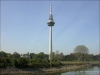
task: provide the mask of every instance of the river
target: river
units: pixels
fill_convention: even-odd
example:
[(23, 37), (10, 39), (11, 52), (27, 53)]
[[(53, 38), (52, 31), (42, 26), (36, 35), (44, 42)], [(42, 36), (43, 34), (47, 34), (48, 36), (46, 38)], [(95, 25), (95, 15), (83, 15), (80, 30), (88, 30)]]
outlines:
[(72, 71), (63, 73), (60, 74), (63, 75), (100, 75), (100, 66), (93, 66), (83, 69), (81, 69), (76, 71)]
[[(93, 66), (86, 68), (75, 71), (71, 71), (62, 73), (58, 73), (52, 74), (53, 73), (49, 74), (43, 74), (43, 75), (95, 75), (100, 75), (100, 66)], [(42, 75), (41, 73), (37, 75)]]

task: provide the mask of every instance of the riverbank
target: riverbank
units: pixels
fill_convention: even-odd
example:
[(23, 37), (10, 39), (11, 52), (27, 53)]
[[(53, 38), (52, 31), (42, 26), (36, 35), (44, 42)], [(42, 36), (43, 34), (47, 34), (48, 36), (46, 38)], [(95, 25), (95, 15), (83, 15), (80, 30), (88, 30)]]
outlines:
[(100, 61), (92, 61), (94, 62), (90, 62), (88, 63), (94, 66), (96, 65), (99, 66), (100, 66)]
[(40, 74), (45, 73), (51, 73), (52, 72), (53, 73), (58, 72), (62, 72), (67, 71), (76, 70), (82, 68), (88, 67), (92, 65), (88, 64), (84, 64), (86, 65), (72, 65), (68, 66), (68, 65), (58, 67), (44, 68), (18, 68), (12, 67), (8, 67), (5, 69), (0, 69), (0, 74), (2, 75), (7, 74), (11, 75), (12, 74), (37, 74), (42, 73)]

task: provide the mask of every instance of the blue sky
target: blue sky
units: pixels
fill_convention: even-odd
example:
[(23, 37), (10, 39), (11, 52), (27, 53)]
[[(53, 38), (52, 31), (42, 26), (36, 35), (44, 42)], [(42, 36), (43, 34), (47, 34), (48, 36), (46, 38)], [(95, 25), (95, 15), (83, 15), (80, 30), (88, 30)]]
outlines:
[(99, 48), (99, 12), (99, 1), (30, 1), (26, 0), (28, 1), (1, 1), (1, 51), (4, 51), (10, 53), (17, 52), (22, 54), (28, 52), (33, 53), (31, 52), (36, 53), (43, 52), (47, 54), (49, 53), (49, 27), (47, 24), (50, 12), (50, 4), (52, 4), (52, 12), (55, 23), (55, 24), (53, 27), (53, 51), (59, 50), (59, 52), (63, 52), (64, 54), (68, 54), (73, 53), (74, 48), (79, 45), (84, 45), (89, 48), (89, 53), (96, 54), (98, 54), (100, 49)]

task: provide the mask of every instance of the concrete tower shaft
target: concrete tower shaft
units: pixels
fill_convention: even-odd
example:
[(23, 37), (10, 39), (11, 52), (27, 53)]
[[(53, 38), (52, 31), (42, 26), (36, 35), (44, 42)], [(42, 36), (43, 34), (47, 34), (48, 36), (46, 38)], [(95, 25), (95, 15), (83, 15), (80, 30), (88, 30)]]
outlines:
[(49, 39), (49, 59), (52, 59), (52, 26), (50, 26), (50, 30)]

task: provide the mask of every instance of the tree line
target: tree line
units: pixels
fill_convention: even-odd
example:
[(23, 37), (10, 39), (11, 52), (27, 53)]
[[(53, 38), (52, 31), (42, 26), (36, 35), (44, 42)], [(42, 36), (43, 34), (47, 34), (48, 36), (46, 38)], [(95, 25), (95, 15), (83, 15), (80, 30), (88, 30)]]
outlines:
[(61, 62), (60, 61), (56, 59), (57, 58), (57, 54), (55, 55), (55, 60), (54, 58), (52, 61), (51, 63), (50, 60), (48, 58), (48, 54), (43, 54), (45, 53), (41, 52), (37, 54), (33, 53), (29, 53), (29, 52), (25, 54), (20, 54), (16, 52), (12, 53), (14, 54), (8, 53), (1, 51), (0, 54), (0, 66), (1, 68), (5, 68), (9, 66), (11, 66), (19, 68), (43, 68), (56, 67), (61, 65)]
[(0, 67), (5, 67), (9, 66), (20, 67), (18, 68), (23, 67), (30, 67), (35, 68), (42, 67), (40, 68), (45, 67), (52, 67), (50, 66), (54, 67), (62, 65), (61, 62), (62, 61), (89, 61), (96, 60), (100, 60), (100, 54), (96, 55), (92, 54), (89, 54), (89, 50), (86, 46), (82, 45), (78, 45), (73, 51), (73, 53), (68, 54), (64, 55), (61, 51), (61, 54), (58, 49), (56, 52), (52, 52), (52, 62), (50, 62), (49, 58), (48, 60), (49, 56), (48, 54), (43, 54), (45, 53), (41, 52), (37, 54), (33, 53), (29, 53), (29, 52), (25, 54), (22, 54), (15, 52), (13, 54), (9, 53), (7, 53), (3, 51), (0, 52)]

